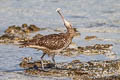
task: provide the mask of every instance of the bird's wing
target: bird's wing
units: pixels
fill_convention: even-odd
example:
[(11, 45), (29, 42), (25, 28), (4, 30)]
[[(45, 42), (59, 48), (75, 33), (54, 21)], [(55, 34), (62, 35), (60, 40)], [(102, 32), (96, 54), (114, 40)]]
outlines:
[(41, 46), (45, 47), (49, 49), (55, 50), (58, 49), (63, 48), (66, 43), (67, 37), (66, 39), (65, 35), (61, 34), (51, 34), (53, 35), (48, 35), (41, 38), (40, 39), (38, 43), (39, 43), (39, 46)]
[(63, 48), (65, 45), (67, 40), (67, 36), (64, 34), (50, 34), (52, 35), (47, 35), (37, 39), (33, 39), (26, 43), (25, 44), (26, 46), (33, 45), (34, 45), (47, 48), (53, 50), (55, 50)]

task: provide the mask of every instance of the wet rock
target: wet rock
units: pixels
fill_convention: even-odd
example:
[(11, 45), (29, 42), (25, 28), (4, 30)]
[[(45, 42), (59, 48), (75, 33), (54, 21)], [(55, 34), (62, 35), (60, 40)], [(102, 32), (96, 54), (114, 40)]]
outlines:
[(42, 37), (44, 35), (38, 34), (36, 34), (33, 38), (33, 39), (37, 39)]
[[(3, 35), (1, 36), (0, 37), (0, 43), (19, 43), (21, 41), (25, 41), (31, 39), (29, 37), (29, 33), (36, 32), (40, 30), (40, 28), (32, 24), (29, 26), (26, 24), (22, 24), (22, 26), (18, 26), (14, 25), (7, 27), (9, 28), (5, 30)], [(39, 35), (35, 36), (38, 37), (38, 36)], [(40, 38), (40, 35), (39, 36)]]
[(75, 37), (80, 37), (81, 34), (78, 32), (76, 32), (75, 35)]
[[(35, 69), (34, 66), (33, 67), (32, 69), (31, 66), (27, 68), (29, 68), (30, 69), (26, 69), (25, 72), (26, 74), (33, 75), (48, 76), (63, 77), (69, 77), (73, 79), (73, 80), (77, 80), (81, 79), (86, 80), (108, 80), (112, 78), (113, 78), (113, 80), (119, 79), (117, 80), (119, 80), (120, 70), (120, 61), (119, 59), (117, 60), (101, 61), (96, 61), (82, 62), (79, 60), (73, 60), (72, 62), (66, 63), (68, 62), (64, 63), (66, 62), (62, 63), (57, 63), (56, 66), (57, 64), (57, 68), (51, 67), (47, 67), (47, 69), (45, 68), (46, 70), (45, 71), (40, 68)], [(34, 61), (32, 65), (34, 65), (35, 65), (36, 62), (38, 62), (39, 66), (40, 65), (39, 61)], [(46, 65), (51, 63), (52, 62), (45, 61)], [(29, 61), (28, 63), (25, 65), (29, 65)]]
[(27, 33), (38, 32), (36, 31), (46, 30), (46, 28), (40, 28), (33, 24), (30, 24), (29, 26), (26, 24), (22, 24), (22, 26), (23, 30)]
[(92, 76), (94, 76), (94, 78), (101, 77), (109, 76), (114, 75), (117, 73), (118, 75), (119, 71), (120, 67), (119, 68), (120, 62), (120, 60), (113, 60), (109, 61), (96, 61), (82, 62), (76, 61), (78, 62), (74, 61), (76, 62), (67, 63), (69, 64), (63, 66), (64, 68), (69, 69), (69, 67), (67, 67), (71, 65), (72, 67), (70, 69), (75, 69), (80, 70), (85, 72), (89, 72), (87, 73), (90, 74)]
[(115, 75), (113, 76), (105, 77), (93, 79), (94, 80), (120, 80), (120, 75), (115, 76), (117, 75)]
[(25, 33), (30, 33), (40, 31), (40, 28), (33, 24), (30, 24), (29, 26), (26, 24), (22, 24), (22, 29), (23, 29)]
[(14, 25), (13, 26), (9, 26), (8, 29), (5, 30), (5, 33), (10, 34), (10, 33), (15, 34), (17, 33), (22, 34), (27, 33), (36, 32), (40, 30), (40, 28), (35, 25), (31, 24), (29, 27), (27, 24), (22, 24), (22, 26), (21, 27)]
[(41, 29), (36, 26), (32, 24), (28, 27), (28, 30), (31, 32), (36, 32), (40, 30)]
[[(41, 68), (42, 67), (40, 59), (39, 61), (35, 61), (33, 62), (31, 61), (31, 57), (25, 57), (25, 59), (24, 57), (22, 61), (19, 65), (20, 67), (25, 68), (29, 68), (33, 67), (34, 69), (34, 67)], [(52, 62), (51, 64), (51, 61), (47, 61), (43, 60), (44, 66), (46, 68), (51, 68), (55, 66)]]
[(74, 28), (75, 33), (75, 37), (79, 37), (81, 35), (77, 29), (78, 28)]
[(25, 32), (23, 31), (21, 27), (13, 25), (14, 26), (9, 26), (8, 29), (5, 30), (5, 34), (7, 34), (11, 36), (24, 36)]
[(58, 55), (68, 56), (71, 57), (69, 56), (74, 56), (79, 55), (78, 52), (78, 50), (74, 48), (68, 48), (64, 50), (59, 54)]
[(52, 76), (57, 77), (70, 77), (74, 79), (75, 80), (79, 79), (78, 80), (80, 79), (81, 80), (81, 79), (86, 80), (84, 79), (89, 80), (91, 80), (88, 74), (83, 72), (84, 71), (72, 70), (58, 69), (50, 69), (45, 71), (40, 69), (36, 70), (38, 69), (27, 69), (26, 71), (25, 69), (25, 73), (31, 75), (36, 75), (45, 76), (49, 76), (50, 78), (50, 76), (54, 77)]
[(0, 36), (0, 43), (17, 43), (15, 42), (20, 40), (19, 37), (12, 36), (7, 34), (2, 34), (4, 35)]
[(83, 47), (82, 46), (78, 46), (73, 44), (71, 44), (70, 47), (69, 47), (61, 52), (62, 53), (57, 55), (69, 56), (69, 57), (73, 56), (77, 56), (81, 54), (90, 55), (102, 54), (110, 58), (115, 58), (116, 56), (116, 55), (112, 50), (112, 46), (114, 45), (110, 44), (97, 44)]
[(12, 39), (10, 40), (14, 39), (14, 36), (10, 36), (7, 34), (5, 34), (1, 36), (0, 38), (1, 40), (8, 39)]
[(64, 32), (58, 29), (53, 30), (56, 32)]
[(22, 61), (19, 65), (21, 67), (25, 68), (29, 68), (34, 67), (34, 64), (31, 62), (30, 62), (32, 59), (32, 57), (24, 57), (23, 56)]
[(95, 36), (87, 36), (86, 35), (85, 40), (92, 40), (98, 38)]
[(111, 51), (113, 45), (111, 44), (96, 44), (92, 46), (79, 47), (81, 46), (78, 47), (78, 52), (81, 53), (89, 55), (94, 54), (103, 54), (107, 53)]
[(26, 24), (22, 24), (22, 28), (23, 30), (26, 34), (30, 33), (30, 30), (27, 28), (30, 27)]

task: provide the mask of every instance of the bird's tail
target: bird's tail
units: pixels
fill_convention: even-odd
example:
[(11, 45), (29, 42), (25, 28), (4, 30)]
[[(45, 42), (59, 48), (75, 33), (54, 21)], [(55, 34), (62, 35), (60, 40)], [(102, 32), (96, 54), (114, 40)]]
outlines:
[(20, 48), (29, 47), (31, 45), (36, 45), (38, 41), (36, 40), (38, 39), (31, 39), (33, 40), (29, 40), (20, 42), (21, 43), (20, 46), (21, 44)]
[(23, 48), (29, 46), (29, 41), (21, 41), (20, 43), (20, 47), (18, 48)]

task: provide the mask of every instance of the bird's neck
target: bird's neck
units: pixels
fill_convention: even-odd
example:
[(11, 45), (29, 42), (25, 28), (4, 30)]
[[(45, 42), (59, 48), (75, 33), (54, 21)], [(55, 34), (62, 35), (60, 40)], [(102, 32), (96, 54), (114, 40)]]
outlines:
[(75, 30), (71, 27), (72, 28), (67, 28), (67, 32), (66, 32), (70, 38), (73, 38), (75, 34)]

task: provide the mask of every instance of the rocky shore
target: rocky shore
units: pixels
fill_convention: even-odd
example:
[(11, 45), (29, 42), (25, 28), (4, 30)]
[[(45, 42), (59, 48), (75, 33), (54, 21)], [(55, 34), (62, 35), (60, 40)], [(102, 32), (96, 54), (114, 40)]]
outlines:
[(58, 67), (55, 67), (53, 63), (49, 61), (44, 61), (45, 70), (42, 70), (41, 67), (41, 61), (32, 61), (30, 57), (25, 57), (19, 65), (21, 66), (19, 67), (25, 68), (25, 71), (23, 71), (27, 74), (32, 75), (49, 76), (62, 77), (67, 77), (65, 76), (72, 78), (74, 80), (112, 80), (110, 79), (114, 80), (118, 80), (120, 79), (119, 74), (120, 76), (120, 61), (118, 58), (118, 60), (102, 61), (96, 61), (82, 62), (78, 60), (73, 60), (73, 61), (69, 63), (65, 62), (67, 63), (57, 63), (56, 66)]

